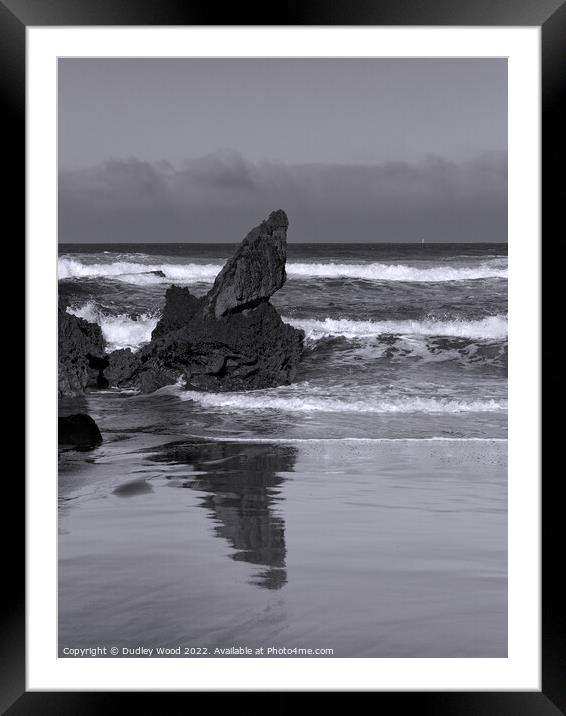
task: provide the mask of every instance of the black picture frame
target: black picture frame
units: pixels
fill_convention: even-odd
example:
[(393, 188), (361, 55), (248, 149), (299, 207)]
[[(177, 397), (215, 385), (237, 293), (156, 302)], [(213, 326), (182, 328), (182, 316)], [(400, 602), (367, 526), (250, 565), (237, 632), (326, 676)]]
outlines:
[[(25, 233), (25, 40), (27, 26), (100, 25), (311, 25), (538, 26), (542, 28), (542, 124), (543, 230), (556, 225), (564, 181), (553, 180), (564, 163), (559, 151), (562, 137), (559, 101), (566, 79), (566, 5), (559, 0), (354, 0), (324, 4), (313, 0), (281, 6), (271, 5), (259, 9), (251, 5), (167, 0), (0, 0), (0, 91), (3, 101), (4, 173), (10, 180), (12, 194), (3, 207), (5, 226), (13, 226), (11, 242), (15, 241), (17, 226)], [(465, 716), (469, 714), (536, 714), (542, 716), (566, 713), (566, 654), (564, 646), (565, 619), (561, 591), (562, 502), (559, 498), (560, 475), (544, 484), (542, 515), (542, 690), (538, 692), (375, 692), (376, 706), (408, 709), (412, 712)], [(24, 480), (5, 475), (4, 488), (10, 492), (4, 503), (20, 519), (5, 538), (4, 554), (14, 559), (3, 591), (7, 601), (1, 614), (0, 669), (0, 709), (11, 716), (34, 714), (91, 714), (134, 707), (130, 699), (141, 699), (142, 713), (166, 708), (164, 697), (185, 697), (191, 694), (112, 692), (27, 692), (25, 686), (25, 585)]]

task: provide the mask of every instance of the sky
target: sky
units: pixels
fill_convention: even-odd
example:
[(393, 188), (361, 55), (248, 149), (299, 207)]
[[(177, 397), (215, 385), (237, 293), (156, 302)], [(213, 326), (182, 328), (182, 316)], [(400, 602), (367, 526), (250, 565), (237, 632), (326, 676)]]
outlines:
[(59, 239), (64, 242), (237, 241), (274, 208), (286, 209), (290, 222), (288, 241), (507, 241), (507, 63), (502, 59), (63, 59), (58, 64)]

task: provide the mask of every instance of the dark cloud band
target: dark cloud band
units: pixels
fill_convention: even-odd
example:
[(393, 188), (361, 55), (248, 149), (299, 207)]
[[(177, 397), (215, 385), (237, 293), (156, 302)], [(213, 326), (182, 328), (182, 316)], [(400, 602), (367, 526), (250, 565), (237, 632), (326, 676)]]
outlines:
[(473, 160), (455, 162), (432, 157), (416, 163), (392, 162), (371, 165), (353, 164), (289, 164), (281, 162), (250, 162), (238, 153), (223, 151), (210, 154), (174, 167), (168, 162), (149, 163), (133, 159), (108, 161), (92, 168), (61, 171), (59, 181), (59, 241), (64, 242), (178, 242), (227, 242), (240, 240), (247, 228), (274, 208), (285, 208), (290, 218), (289, 241), (340, 241), (353, 242), (390, 241), (462, 241), (507, 241), (507, 156), (505, 152), (485, 154)]

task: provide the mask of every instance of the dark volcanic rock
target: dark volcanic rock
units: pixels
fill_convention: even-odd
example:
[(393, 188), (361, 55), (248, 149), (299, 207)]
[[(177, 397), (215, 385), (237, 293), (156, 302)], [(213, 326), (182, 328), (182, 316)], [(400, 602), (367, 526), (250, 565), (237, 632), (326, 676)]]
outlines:
[(203, 307), (204, 303), (204, 299), (199, 299), (191, 294), (187, 288), (183, 288), (173, 285), (166, 290), (166, 301), (162, 316), (151, 335), (152, 339), (156, 338), (176, 330), (190, 322), (198, 309)]
[(185, 288), (171, 286), (167, 291), (163, 314), (152, 334), (152, 341), (135, 354), (128, 348), (105, 355), (100, 327), (66, 313), (60, 304), (59, 319), (60, 395), (70, 395), (84, 391), (87, 386), (96, 382), (98, 386), (133, 387), (148, 393), (182, 379), (188, 389), (228, 391), (266, 388), (292, 382), (303, 350), (304, 333), (284, 323), (268, 298), (283, 285), (285, 278), (287, 215), (280, 209), (250, 232), (217, 277), (211, 291), (202, 298), (195, 297)]
[(109, 365), (105, 373), (111, 384), (120, 387), (134, 387), (149, 392), (183, 379), (188, 389), (229, 391), (265, 388), (292, 382), (303, 350), (304, 333), (284, 323), (276, 310), (269, 302), (270, 297), (285, 282), (285, 269), (287, 217), (283, 211), (277, 211), (248, 234), (235, 254), (221, 271), (208, 295), (200, 299), (191, 295), (187, 289), (174, 286), (168, 288), (163, 316), (152, 333), (152, 341), (136, 354), (126, 351), (117, 351), (109, 355)]
[(80, 413), (58, 418), (58, 443), (61, 445), (71, 445), (87, 447), (97, 445), (102, 442), (102, 437), (99, 429), (95, 422), (89, 415)]
[(254, 307), (270, 298), (285, 283), (286, 239), (288, 220), (284, 211), (279, 210), (271, 213), (268, 219), (253, 229), (244, 239), (235, 254), (226, 264), (218, 275), (208, 296), (209, 310), (216, 318), (248, 308)]
[(131, 348), (115, 350), (108, 355), (107, 362), (107, 366), (104, 370), (104, 376), (107, 380), (110, 386), (115, 387), (128, 382), (137, 370), (140, 364), (139, 354), (131, 352)]
[(130, 383), (139, 387), (145, 392), (176, 382), (181, 377), (186, 380), (186, 388), (218, 391), (258, 389), (292, 382), (303, 347), (303, 332), (284, 323), (274, 307), (267, 302), (256, 307), (215, 320), (200, 312), (185, 326), (154, 341), (140, 351), (140, 366)]
[(76, 395), (82, 393), (88, 385), (104, 385), (103, 371), (107, 363), (104, 351), (104, 342), (100, 326), (67, 313), (64, 301), (60, 301), (58, 313), (58, 391), (60, 397)]

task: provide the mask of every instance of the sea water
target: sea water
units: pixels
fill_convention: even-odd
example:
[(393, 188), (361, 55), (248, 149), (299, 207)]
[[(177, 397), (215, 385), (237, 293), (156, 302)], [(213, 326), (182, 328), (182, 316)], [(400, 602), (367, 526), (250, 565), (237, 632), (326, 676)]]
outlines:
[[(505, 656), (507, 648), (507, 467), (507, 246), (503, 244), (289, 244), (286, 285), (271, 299), (286, 322), (305, 330), (305, 354), (293, 385), (242, 393), (206, 393), (170, 386), (148, 395), (109, 389), (62, 402), (61, 413), (88, 411), (102, 428), (104, 444), (88, 452), (61, 450), (59, 478), (59, 649), (97, 645), (166, 650), (169, 655), (210, 656), (209, 649), (254, 648), (332, 650), (325, 656)], [(100, 323), (107, 347), (137, 350), (148, 341), (162, 311), (166, 287), (174, 283), (203, 296), (235, 246), (186, 244), (75, 245), (60, 246), (59, 289), (73, 314)]]

